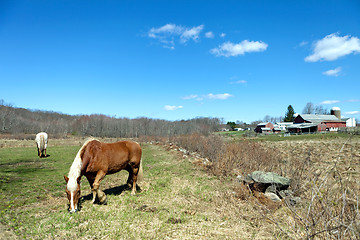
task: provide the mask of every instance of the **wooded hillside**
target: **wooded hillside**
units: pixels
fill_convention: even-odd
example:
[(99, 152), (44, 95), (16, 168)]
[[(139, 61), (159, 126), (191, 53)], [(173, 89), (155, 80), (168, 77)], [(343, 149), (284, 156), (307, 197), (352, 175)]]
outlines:
[(102, 114), (82, 115), (69, 115), (50, 111), (32, 110), (14, 107), (10, 104), (6, 104), (3, 100), (0, 100), (0, 133), (5, 134), (33, 134), (44, 131), (50, 134), (61, 136), (69, 134), (84, 136), (109, 137), (129, 137), (152, 136), (164, 136), (168, 137), (179, 134), (199, 133), (206, 134), (218, 130), (220, 123), (220, 119), (216, 118), (196, 118), (188, 120), (174, 121), (170, 121), (158, 119), (152, 119), (145, 117), (140, 117), (135, 119), (123, 118), (119, 118), (108, 116)]

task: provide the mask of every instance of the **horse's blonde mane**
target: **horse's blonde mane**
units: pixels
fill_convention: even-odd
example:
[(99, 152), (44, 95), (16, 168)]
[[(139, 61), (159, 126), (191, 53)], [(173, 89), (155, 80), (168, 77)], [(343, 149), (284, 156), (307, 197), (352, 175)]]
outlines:
[(81, 158), (81, 154), (82, 150), (86, 147), (89, 142), (93, 140), (97, 140), (98, 139), (90, 138), (88, 139), (87, 139), (78, 152), (70, 168), (70, 170), (68, 176), (69, 180), (67, 184), (67, 189), (70, 191), (75, 191), (77, 187), (77, 178), (80, 176), (81, 172), (82, 162)]

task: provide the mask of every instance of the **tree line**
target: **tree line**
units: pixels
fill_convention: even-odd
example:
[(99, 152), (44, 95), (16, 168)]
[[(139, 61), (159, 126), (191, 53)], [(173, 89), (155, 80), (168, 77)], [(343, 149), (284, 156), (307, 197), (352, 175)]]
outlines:
[(5, 134), (34, 134), (43, 131), (54, 135), (65, 136), (69, 134), (83, 136), (128, 138), (146, 136), (155, 136), (170, 137), (176, 135), (198, 133), (206, 135), (214, 131), (218, 131), (222, 120), (218, 118), (208, 118), (202, 117), (186, 120), (172, 121), (157, 119), (152, 119), (145, 117), (141, 117), (134, 119), (113, 117), (101, 114), (83, 115), (70, 115), (49, 111), (32, 110), (21, 108), (17, 108), (0, 100), (0, 133)]

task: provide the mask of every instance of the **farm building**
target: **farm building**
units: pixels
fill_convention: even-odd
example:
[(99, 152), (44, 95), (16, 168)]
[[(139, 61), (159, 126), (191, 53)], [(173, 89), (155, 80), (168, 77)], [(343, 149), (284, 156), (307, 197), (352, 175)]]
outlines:
[(292, 125), (294, 123), (292, 122), (276, 122), (274, 126), (274, 128), (278, 128), (282, 131), (288, 130), (287, 129), (287, 127)]
[(274, 125), (273, 132), (277, 134), (280, 133), (281, 133), (282, 129), (279, 127)]
[(271, 133), (274, 127), (274, 125), (270, 122), (262, 122), (264, 123), (259, 123), (257, 126), (254, 130), (255, 132), (260, 133)]
[(342, 120), (346, 122), (346, 127), (356, 127), (356, 122), (355, 118), (342, 118)]
[(338, 118), (337, 116), (333, 115), (327, 115), (307, 114), (299, 114), (294, 120), (294, 124), (288, 127), (289, 132), (296, 133), (307, 133), (327, 131), (336, 131), (340, 128), (346, 127), (346, 122)]

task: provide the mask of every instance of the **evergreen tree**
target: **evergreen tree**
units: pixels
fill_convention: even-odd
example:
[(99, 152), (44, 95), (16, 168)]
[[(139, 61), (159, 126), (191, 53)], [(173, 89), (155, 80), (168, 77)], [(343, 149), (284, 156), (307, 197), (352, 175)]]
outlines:
[(293, 122), (294, 120), (294, 113), (295, 113), (293, 108), (290, 104), (288, 107), (288, 109), (285, 115), (284, 122)]
[(231, 130), (232, 131), (234, 131), (236, 127), (236, 123), (234, 122), (229, 122), (231, 121), (227, 122), (227, 124)]

